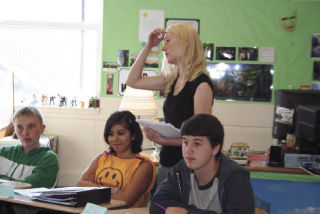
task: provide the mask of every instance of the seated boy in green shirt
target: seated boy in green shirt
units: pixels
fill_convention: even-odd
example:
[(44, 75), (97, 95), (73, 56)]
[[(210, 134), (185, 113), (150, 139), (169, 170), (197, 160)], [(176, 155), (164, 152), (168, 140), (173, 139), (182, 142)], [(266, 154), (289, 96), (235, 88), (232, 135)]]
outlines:
[(49, 188), (54, 187), (57, 178), (58, 166), (58, 162), (57, 155), (48, 148), (40, 146), (39, 140), (45, 129), (42, 116), (39, 110), (34, 107), (23, 107), (14, 113), (12, 120), (14, 127), (15, 133), (20, 141), (20, 144), (12, 146), (4, 146), (0, 148), (0, 179), (22, 182), (28, 183), (32, 185), (32, 188), (44, 187)]

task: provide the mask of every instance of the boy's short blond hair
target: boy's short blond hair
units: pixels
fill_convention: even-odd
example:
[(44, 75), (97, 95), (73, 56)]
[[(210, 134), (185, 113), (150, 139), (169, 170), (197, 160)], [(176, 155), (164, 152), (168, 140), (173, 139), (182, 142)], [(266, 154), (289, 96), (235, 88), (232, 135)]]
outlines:
[(17, 117), (24, 116), (34, 116), (39, 119), (38, 120), (40, 123), (40, 125), (43, 125), (43, 118), (41, 113), (36, 107), (32, 106), (25, 106), (27, 107), (23, 107), (18, 110), (13, 114), (12, 119), (12, 123), (14, 124)]

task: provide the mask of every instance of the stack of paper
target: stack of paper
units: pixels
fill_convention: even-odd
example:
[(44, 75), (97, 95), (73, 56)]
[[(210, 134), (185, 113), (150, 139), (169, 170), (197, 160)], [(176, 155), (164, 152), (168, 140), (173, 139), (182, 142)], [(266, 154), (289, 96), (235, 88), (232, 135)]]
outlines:
[(146, 128), (149, 128), (159, 133), (162, 137), (167, 138), (172, 138), (181, 137), (180, 130), (176, 128), (171, 124), (169, 123), (157, 122), (148, 120), (136, 119), (137, 122), (141, 125)]

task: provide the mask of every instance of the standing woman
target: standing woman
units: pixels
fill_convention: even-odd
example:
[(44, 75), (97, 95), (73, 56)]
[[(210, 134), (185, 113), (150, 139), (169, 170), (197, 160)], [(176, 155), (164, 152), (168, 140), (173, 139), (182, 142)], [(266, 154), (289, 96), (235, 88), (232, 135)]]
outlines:
[[(150, 90), (158, 90), (164, 92), (167, 96), (163, 106), (164, 115), (166, 123), (170, 123), (179, 129), (183, 121), (196, 114), (204, 113), (205, 114), (212, 114), (213, 97), (214, 91), (212, 82), (206, 70), (206, 62), (201, 42), (198, 34), (191, 26), (183, 24), (171, 25), (167, 30), (157, 28), (150, 33), (147, 43), (132, 67), (129, 75), (126, 84), (134, 88)], [(182, 157), (182, 152), (181, 148), (182, 142), (182, 138), (171, 138), (167, 139), (162, 137), (156, 132), (145, 127), (144, 131), (148, 139), (163, 146), (160, 153), (160, 166), (158, 171), (157, 180), (158, 186), (164, 178), (165, 179), (170, 168), (176, 164)], [(142, 72), (147, 57), (153, 47), (158, 45), (161, 41), (165, 41), (162, 50), (165, 55), (165, 60), (161, 75), (152, 77), (143, 77)], [(168, 71), (166, 68), (171, 66), (175, 68)], [(173, 66), (167, 64), (172, 64)]]

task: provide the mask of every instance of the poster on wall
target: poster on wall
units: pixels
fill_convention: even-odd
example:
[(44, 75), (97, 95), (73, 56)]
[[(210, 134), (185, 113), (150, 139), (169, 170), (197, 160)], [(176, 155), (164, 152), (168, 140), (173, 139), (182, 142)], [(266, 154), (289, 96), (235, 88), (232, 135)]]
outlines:
[(313, 34), (312, 37), (311, 52), (311, 57), (314, 58), (320, 58), (320, 34)]
[(162, 10), (140, 10), (139, 30), (139, 41), (142, 42), (146, 42), (150, 33), (151, 32), (156, 28), (163, 28), (164, 24), (164, 11)]
[(106, 79), (106, 94), (111, 95), (113, 94), (113, 74), (107, 74)]
[(259, 50), (259, 61), (262, 62), (274, 62), (274, 60), (275, 48), (273, 47), (260, 47)]
[[(126, 84), (125, 83), (127, 79), (130, 72), (130, 69), (126, 68), (122, 68), (119, 70), (118, 87), (118, 94), (121, 96), (123, 96), (126, 88)], [(143, 70), (143, 76), (156, 76), (157, 74), (157, 70)]]

